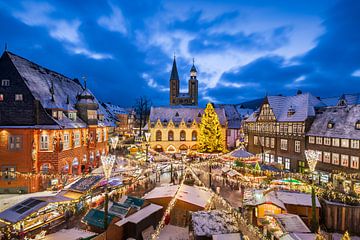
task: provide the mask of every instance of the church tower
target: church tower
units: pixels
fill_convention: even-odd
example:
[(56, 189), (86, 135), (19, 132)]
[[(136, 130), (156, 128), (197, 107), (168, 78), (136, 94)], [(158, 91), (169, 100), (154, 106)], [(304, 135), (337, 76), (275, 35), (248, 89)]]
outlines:
[(180, 92), (180, 82), (177, 68), (175, 56), (174, 57), (173, 64), (170, 79), (170, 105), (172, 106), (176, 105), (197, 106), (198, 104), (198, 88), (197, 71), (193, 60), (193, 64), (192, 67), (190, 71), (190, 78), (188, 81), (188, 92)]
[(175, 55), (174, 57), (173, 64), (170, 79), (170, 105), (177, 105), (176, 102), (176, 98), (178, 97), (179, 93), (179, 79), (176, 62)]
[(194, 60), (193, 59), (193, 64), (191, 69), (190, 72), (190, 78), (188, 82), (188, 91), (193, 105), (198, 105), (198, 87), (197, 72), (196, 68), (194, 64)]

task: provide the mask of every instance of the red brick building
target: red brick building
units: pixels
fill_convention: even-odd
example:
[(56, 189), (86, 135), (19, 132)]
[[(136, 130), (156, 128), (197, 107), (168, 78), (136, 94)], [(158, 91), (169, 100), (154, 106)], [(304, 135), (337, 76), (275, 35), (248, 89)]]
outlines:
[(76, 79), (71, 79), (53, 71), (45, 68), (5, 50), (0, 60), (0, 193), (13, 192), (36, 192), (49, 186), (51, 180), (53, 184), (65, 181), (69, 175), (90, 171), (99, 164), (101, 154), (108, 153), (108, 130), (112, 124), (104, 118), (105, 113), (92, 93)]

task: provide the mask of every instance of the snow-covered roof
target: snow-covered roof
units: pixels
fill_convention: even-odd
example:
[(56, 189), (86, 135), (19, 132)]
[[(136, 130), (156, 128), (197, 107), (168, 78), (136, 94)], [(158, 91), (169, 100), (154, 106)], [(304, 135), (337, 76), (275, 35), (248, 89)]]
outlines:
[[(311, 194), (301, 193), (297, 192), (275, 191), (277, 190), (267, 192), (263, 190), (256, 190), (254, 193), (253, 198), (245, 203), (246, 205), (257, 206), (263, 204), (270, 203), (275, 205), (285, 210), (286, 210), (285, 204), (294, 205), (295, 205), (311, 207), (312, 205)], [(320, 208), (321, 206), (316, 196), (316, 206)]]
[(280, 240), (314, 240), (316, 238), (316, 234), (312, 233), (288, 233), (280, 237)]
[(310, 233), (311, 231), (309, 229), (299, 216), (294, 214), (276, 214), (272, 216), (278, 221), (278, 222), (284, 231), (290, 233), (288, 232), (306, 233)]
[(235, 233), (239, 232), (238, 224), (234, 216), (228, 212), (217, 210), (211, 211), (200, 211), (192, 213), (192, 220), (194, 232), (195, 236), (205, 236), (210, 237), (213, 235), (227, 234), (231, 233)]
[[(156, 123), (157, 119), (164, 123), (165, 122), (169, 123), (171, 119), (175, 123), (180, 123), (183, 119), (185, 123), (191, 123), (195, 120), (198, 123), (200, 123), (204, 110), (203, 108), (187, 106), (176, 106), (172, 107), (151, 107), (150, 114), (150, 120), (152, 123)], [(226, 119), (225, 112), (223, 108), (214, 108), (217, 114), (221, 125), (226, 125)]]
[[(80, 99), (80, 101), (89, 101), (98, 103), (98, 101), (89, 89), (83, 88), (78, 79), (71, 79), (61, 74), (41, 66), (17, 55), (10, 52), (6, 52), (22, 78), (36, 100), (39, 100), (44, 109), (60, 109), (66, 111), (76, 111), (75, 105), (78, 101), (78, 95), (88, 96), (92, 96), (94, 99), (86, 98)], [(68, 128), (73, 128), (84, 127), (84, 122), (77, 118), (76, 122), (71, 120), (64, 115), (62, 120), (57, 120), (57, 123), (62, 126)], [(108, 122), (98, 123), (107, 126)]]
[(117, 226), (121, 226), (128, 222), (134, 223), (136, 224), (148, 217), (152, 214), (162, 209), (164, 207), (155, 204), (151, 204), (139, 210), (133, 214), (115, 223)]
[[(315, 109), (321, 107), (325, 107), (326, 105), (313, 95), (309, 93), (304, 93), (293, 96), (268, 96), (264, 99), (269, 103), (271, 109), (274, 114), (277, 121), (280, 122), (301, 122), (305, 121), (309, 117), (315, 117)], [(255, 111), (252, 117), (250, 117), (245, 121), (250, 122), (256, 121), (257, 118), (255, 113), (259, 111)], [(294, 109), (294, 114), (290, 115), (288, 113), (289, 109)]]
[[(339, 138), (360, 139), (360, 131), (355, 128), (356, 121), (360, 121), (360, 105), (353, 105), (340, 107), (342, 106), (335, 107), (325, 108), (323, 112), (318, 114), (317, 115), (308, 132), (307, 135), (312, 136), (334, 137)], [(328, 128), (328, 123), (330, 122), (334, 123), (333, 128)]]
[(186, 228), (172, 225), (168, 224), (170, 225), (165, 225), (163, 229), (162, 229), (158, 238), (160, 240), (189, 240), (190, 238), (189, 234), (189, 230), (186, 226)]
[(216, 104), (215, 107), (218, 108), (222, 108), (224, 109), (226, 118), (228, 122), (228, 128), (233, 129), (240, 129), (241, 125), (241, 119), (242, 119), (235, 106), (236, 105), (228, 104)]
[(212, 236), (212, 240), (237, 240), (241, 239), (241, 237), (240, 233), (231, 233), (229, 234), (224, 234), (214, 235)]
[(232, 157), (241, 158), (247, 158), (252, 157), (255, 155), (251, 153), (246, 151), (244, 148), (239, 148), (241, 149), (238, 149), (230, 153), (230, 154)]
[(81, 229), (75, 228), (71, 228), (73, 229), (61, 229), (60, 231), (47, 235), (45, 235), (44, 240), (64, 240), (62, 239), (70, 240), (74, 240), (86, 238), (97, 235), (96, 233)]
[[(205, 208), (208, 203), (208, 201), (211, 197), (211, 193), (201, 188), (194, 186), (182, 185), (182, 186), (179, 191), (177, 199), (197, 206)], [(179, 185), (168, 185), (170, 186), (165, 186), (157, 187), (148, 193), (143, 197), (146, 199), (167, 198), (171, 198), (175, 196), (176, 192), (179, 187)]]

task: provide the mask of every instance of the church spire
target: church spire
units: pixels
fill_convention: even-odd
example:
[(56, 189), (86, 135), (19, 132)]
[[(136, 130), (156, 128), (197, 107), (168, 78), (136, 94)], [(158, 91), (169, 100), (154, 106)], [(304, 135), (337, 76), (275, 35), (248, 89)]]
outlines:
[(190, 72), (197, 72), (196, 68), (194, 64), (194, 57), (193, 59), (193, 64), (191, 68)]
[(170, 80), (179, 80), (178, 72), (176, 62), (176, 58), (174, 54), (174, 57), (172, 69), (171, 73)]

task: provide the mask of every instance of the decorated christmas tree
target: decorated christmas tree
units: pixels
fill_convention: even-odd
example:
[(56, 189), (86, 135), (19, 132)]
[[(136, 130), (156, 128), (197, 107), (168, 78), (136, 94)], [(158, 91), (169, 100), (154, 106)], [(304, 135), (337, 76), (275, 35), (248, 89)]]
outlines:
[(342, 237), (341, 240), (351, 240), (351, 238), (347, 230)]
[(212, 104), (208, 103), (205, 110), (201, 120), (200, 126), (199, 143), (199, 151), (209, 153), (223, 152), (226, 150), (224, 144), (224, 136), (223, 136), (220, 122)]

